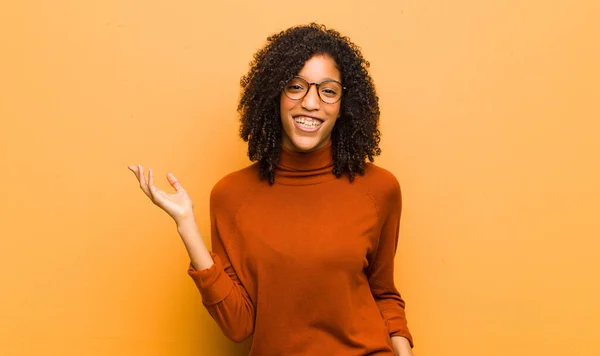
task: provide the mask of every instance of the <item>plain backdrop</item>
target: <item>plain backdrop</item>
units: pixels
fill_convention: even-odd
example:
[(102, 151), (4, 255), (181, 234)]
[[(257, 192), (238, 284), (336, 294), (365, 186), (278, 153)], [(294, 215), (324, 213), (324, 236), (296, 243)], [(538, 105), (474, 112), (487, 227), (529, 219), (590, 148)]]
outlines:
[(186, 272), (189, 261), (172, 221), (143, 195), (127, 165), (138, 163), (155, 168), (159, 187), (167, 188), (165, 173), (173, 171), (194, 198), (198, 223), (206, 241), (210, 241), (207, 210), (210, 190), (219, 178), (248, 164), (244, 143), (237, 137), (239, 82), (254, 54), (270, 34), (294, 25), (316, 21), (343, 32), (363, 48), (380, 98), (383, 153), (375, 162), (396, 174), (402, 186), (404, 203), (400, 240), (396, 261), (396, 283), (407, 303), (407, 317), (416, 343), (415, 356), (600, 355), (599, 213), (600, 183), (600, 2), (596, 0), (316, 1), (217, 1), (50, 0), (1, 2), (0, 16), (0, 355), (245, 355), (249, 342), (236, 345), (226, 340), (201, 304), (200, 296)]

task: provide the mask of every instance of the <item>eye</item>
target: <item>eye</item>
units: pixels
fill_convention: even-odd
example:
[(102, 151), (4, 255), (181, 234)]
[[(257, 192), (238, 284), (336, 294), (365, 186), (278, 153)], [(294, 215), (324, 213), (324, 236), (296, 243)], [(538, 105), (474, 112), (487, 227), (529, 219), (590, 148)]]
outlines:
[(304, 85), (301, 84), (303, 83), (295, 82), (290, 82), (286, 87), (286, 91), (296, 93), (301, 92), (305, 90)]
[(337, 83), (330, 82), (326, 82), (321, 85), (320, 90), (320, 94), (323, 96), (334, 98), (338, 96), (341, 91), (341, 89)]

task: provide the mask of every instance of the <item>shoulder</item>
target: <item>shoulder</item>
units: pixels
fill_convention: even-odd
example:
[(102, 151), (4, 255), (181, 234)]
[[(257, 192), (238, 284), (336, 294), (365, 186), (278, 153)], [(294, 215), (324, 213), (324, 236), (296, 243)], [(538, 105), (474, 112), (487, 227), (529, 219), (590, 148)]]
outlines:
[(218, 205), (227, 205), (234, 204), (245, 198), (250, 192), (255, 190), (268, 182), (260, 180), (258, 162), (251, 165), (234, 172), (228, 174), (219, 180), (214, 186), (211, 191), (210, 199), (211, 201), (211, 206)]
[(376, 203), (381, 208), (388, 208), (400, 203), (401, 199), (401, 190), (399, 182), (395, 175), (389, 171), (370, 162), (365, 164), (364, 175), (356, 175), (355, 181), (358, 185), (362, 186), (366, 193), (372, 196)]
[(398, 180), (393, 173), (372, 163), (369, 162), (365, 164), (364, 175), (356, 176), (357, 180), (368, 186), (372, 189), (377, 190), (388, 191), (400, 190), (400, 185)]

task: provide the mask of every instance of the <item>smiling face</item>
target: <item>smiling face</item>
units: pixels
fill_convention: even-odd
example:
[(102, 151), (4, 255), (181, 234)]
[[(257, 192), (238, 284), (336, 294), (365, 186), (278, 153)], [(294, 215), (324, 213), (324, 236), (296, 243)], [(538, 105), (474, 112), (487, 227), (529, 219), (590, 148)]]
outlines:
[[(324, 146), (330, 139), (332, 130), (340, 114), (341, 101), (331, 104), (324, 103), (319, 97), (316, 85), (310, 85), (309, 91), (304, 98), (297, 100), (292, 100), (282, 92), (280, 99), (280, 113), (283, 129), (282, 146), (294, 151), (305, 152), (311, 152)], [(328, 55), (318, 54), (306, 61), (303, 67), (297, 75), (310, 83), (319, 83), (329, 80), (341, 81), (341, 75), (334, 60)]]

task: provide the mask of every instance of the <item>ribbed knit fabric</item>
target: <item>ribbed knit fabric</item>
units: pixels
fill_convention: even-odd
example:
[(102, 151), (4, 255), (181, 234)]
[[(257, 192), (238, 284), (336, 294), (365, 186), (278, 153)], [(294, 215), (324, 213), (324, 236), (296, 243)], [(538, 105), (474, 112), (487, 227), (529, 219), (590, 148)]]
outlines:
[(238, 343), (253, 334), (250, 355), (270, 356), (321, 355), (392, 355), (390, 336), (405, 336), (412, 343), (405, 316), (404, 302), (394, 285), (393, 274), (401, 207), (400, 187), (395, 177), (389, 172), (370, 163), (366, 164), (364, 177), (357, 175), (352, 183), (345, 175), (338, 179), (332, 173), (331, 141), (326, 146), (311, 153), (297, 153), (284, 148), (275, 175), (275, 184), (271, 186), (258, 178), (258, 164), (253, 165), (228, 175), (216, 184), (212, 191), (210, 204), (212, 253), (215, 263), (211, 268), (199, 272), (190, 266), (188, 272), (198, 287), (205, 306), (227, 336)]

